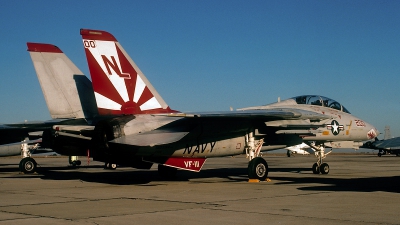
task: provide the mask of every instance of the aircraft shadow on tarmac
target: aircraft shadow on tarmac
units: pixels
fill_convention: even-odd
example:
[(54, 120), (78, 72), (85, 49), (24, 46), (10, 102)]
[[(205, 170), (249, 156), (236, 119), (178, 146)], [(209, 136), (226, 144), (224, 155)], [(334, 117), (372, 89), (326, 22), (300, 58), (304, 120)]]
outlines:
[[(187, 181), (201, 183), (238, 182), (247, 182), (247, 168), (222, 168), (204, 169), (198, 173), (187, 171), (178, 171), (177, 177), (170, 179), (160, 177), (157, 170), (146, 170), (128, 169), (124, 168), (115, 170), (105, 170), (100, 166), (81, 166), (77, 168), (69, 167), (39, 167), (38, 174), (20, 174), (17, 167), (9, 168), (0, 168), (0, 173), (5, 172), (15, 172), (18, 176), (12, 175), (7, 178), (39, 178), (49, 180), (80, 180), (83, 182), (89, 182), (110, 184), (117, 185), (144, 185), (148, 186), (165, 185), (157, 183), (157, 181), (179, 182), (183, 182)], [(311, 191), (339, 191), (362, 192), (375, 192), (380, 191), (387, 192), (400, 193), (400, 176), (378, 177), (358, 178), (346, 179), (329, 177), (329, 175), (313, 175), (310, 168), (270, 168), (270, 175), (273, 185), (304, 184), (304, 187), (299, 187), (298, 190)], [(290, 176), (274, 176), (274, 172), (287, 172)], [(299, 173), (306, 174), (306, 176), (299, 176)], [(96, 168), (96, 170), (91, 169)]]
[(400, 176), (377, 177), (359, 178), (344, 179), (340, 178), (332, 178), (328, 176), (324, 175), (318, 175), (311, 177), (273, 177), (273, 180), (280, 181), (275, 184), (280, 185), (285, 185), (294, 183), (297, 184), (307, 184), (307, 187), (299, 187), (298, 190), (311, 191), (337, 191), (360, 192), (375, 192), (379, 191), (386, 192), (400, 193)]
[[(9, 178), (27, 178), (25, 179), (38, 178), (48, 180), (80, 180), (84, 182), (89, 182), (110, 184), (117, 185), (161, 185), (152, 183), (158, 181), (179, 182), (200, 179), (208, 179), (198, 182), (210, 182), (209, 178), (222, 178), (226, 180), (219, 179), (214, 182), (240, 182), (247, 181), (247, 168), (232, 168), (210, 169), (205, 169), (198, 173), (188, 171), (178, 170), (176, 177), (172, 178), (166, 178), (160, 177), (157, 170), (143, 170), (127, 168), (118, 168), (115, 170), (104, 170), (102, 166), (81, 166), (76, 168), (70, 167), (38, 167), (37, 173), (33, 174), (21, 174), (17, 168), (0, 168), (0, 173), (5, 172), (17, 174), (6, 177)], [(235, 179), (228, 179), (232, 176), (237, 178)], [(91, 168), (90, 172), (84, 168)]]

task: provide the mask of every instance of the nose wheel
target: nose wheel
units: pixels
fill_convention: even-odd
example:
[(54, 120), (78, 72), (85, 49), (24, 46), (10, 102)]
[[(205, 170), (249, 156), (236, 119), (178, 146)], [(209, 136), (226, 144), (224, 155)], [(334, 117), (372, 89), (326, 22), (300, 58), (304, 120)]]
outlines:
[(322, 163), (320, 167), (320, 170), (321, 174), (328, 174), (329, 172), (329, 165), (326, 163)]
[(312, 170), (313, 174), (319, 174), (320, 172), (320, 168), (318, 164), (316, 163), (314, 163), (312, 167)]

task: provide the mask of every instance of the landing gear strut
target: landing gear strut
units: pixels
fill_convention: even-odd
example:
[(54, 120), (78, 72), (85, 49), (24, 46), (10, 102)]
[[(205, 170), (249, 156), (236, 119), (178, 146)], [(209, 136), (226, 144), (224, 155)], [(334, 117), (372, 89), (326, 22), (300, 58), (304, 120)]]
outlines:
[[(26, 173), (33, 173), (35, 172), (37, 168), (37, 164), (35, 160), (32, 157), (31, 159), (31, 154), (27, 143), (22, 143), (21, 146), (21, 156), (22, 158), (19, 164), (19, 168), (21, 172)], [(37, 148), (38, 145), (37, 144), (32, 148)]]
[(328, 174), (329, 172), (329, 166), (327, 163), (323, 163), (323, 159), (325, 159), (327, 155), (331, 153), (332, 151), (327, 152), (329, 153), (325, 153), (325, 148), (323, 144), (317, 146), (309, 142), (304, 142), (308, 145), (315, 150), (315, 155), (317, 158), (317, 162), (313, 164), (312, 168), (312, 172), (315, 174), (320, 174), (318, 173), (324, 174)]
[(263, 181), (267, 179), (268, 173), (268, 165), (266, 161), (260, 156), (261, 154), (261, 148), (264, 142), (264, 139), (260, 139), (255, 145), (254, 139), (253, 132), (250, 132), (250, 133), (246, 135), (246, 154), (248, 159), (249, 157), (248, 171), (248, 175), (249, 179), (257, 179), (261, 181)]

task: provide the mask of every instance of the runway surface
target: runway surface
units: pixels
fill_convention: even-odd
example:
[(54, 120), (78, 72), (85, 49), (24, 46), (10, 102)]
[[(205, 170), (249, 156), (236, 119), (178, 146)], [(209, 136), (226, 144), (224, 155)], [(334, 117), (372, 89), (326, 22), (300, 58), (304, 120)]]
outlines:
[(270, 167), (269, 182), (249, 183), (247, 179), (247, 160), (243, 156), (208, 159), (202, 171), (198, 173), (183, 171), (178, 171), (176, 180), (166, 180), (159, 177), (155, 166), (150, 170), (139, 170), (131, 168), (119, 168), (113, 171), (103, 169), (100, 163), (92, 162), (87, 166), (86, 159), (81, 158), (84, 165), (76, 169), (67, 166), (69, 158), (63, 157), (35, 158), (40, 165), (38, 174), (20, 174), (18, 170), (19, 157), (0, 158), (0, 224), (181, 224), (349, 224), (400, 224), (400, 157), (390, 156), (377, 157), (371, 154), (359, 154), (329, 155), (326, 161), (330, 166), (330, 173), (326, 175), (312, 175), (311, 166), (317, 159), (313, 156), (297, 156), (288, 158), (285, 154), (263, 154)]

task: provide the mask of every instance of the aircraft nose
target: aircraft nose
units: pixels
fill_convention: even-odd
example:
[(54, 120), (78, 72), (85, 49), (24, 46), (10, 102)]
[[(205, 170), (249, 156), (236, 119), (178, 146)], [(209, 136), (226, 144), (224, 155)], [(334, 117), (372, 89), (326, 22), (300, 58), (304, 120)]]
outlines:
[(379, 133), (378, 129), (377, 129), (373, 126), (369, 124), (368, 125), (367, 127), (371, 129), (368, 129), (367, 135), (368, 139), (373, 139), (377, 137), (380, 133)]

